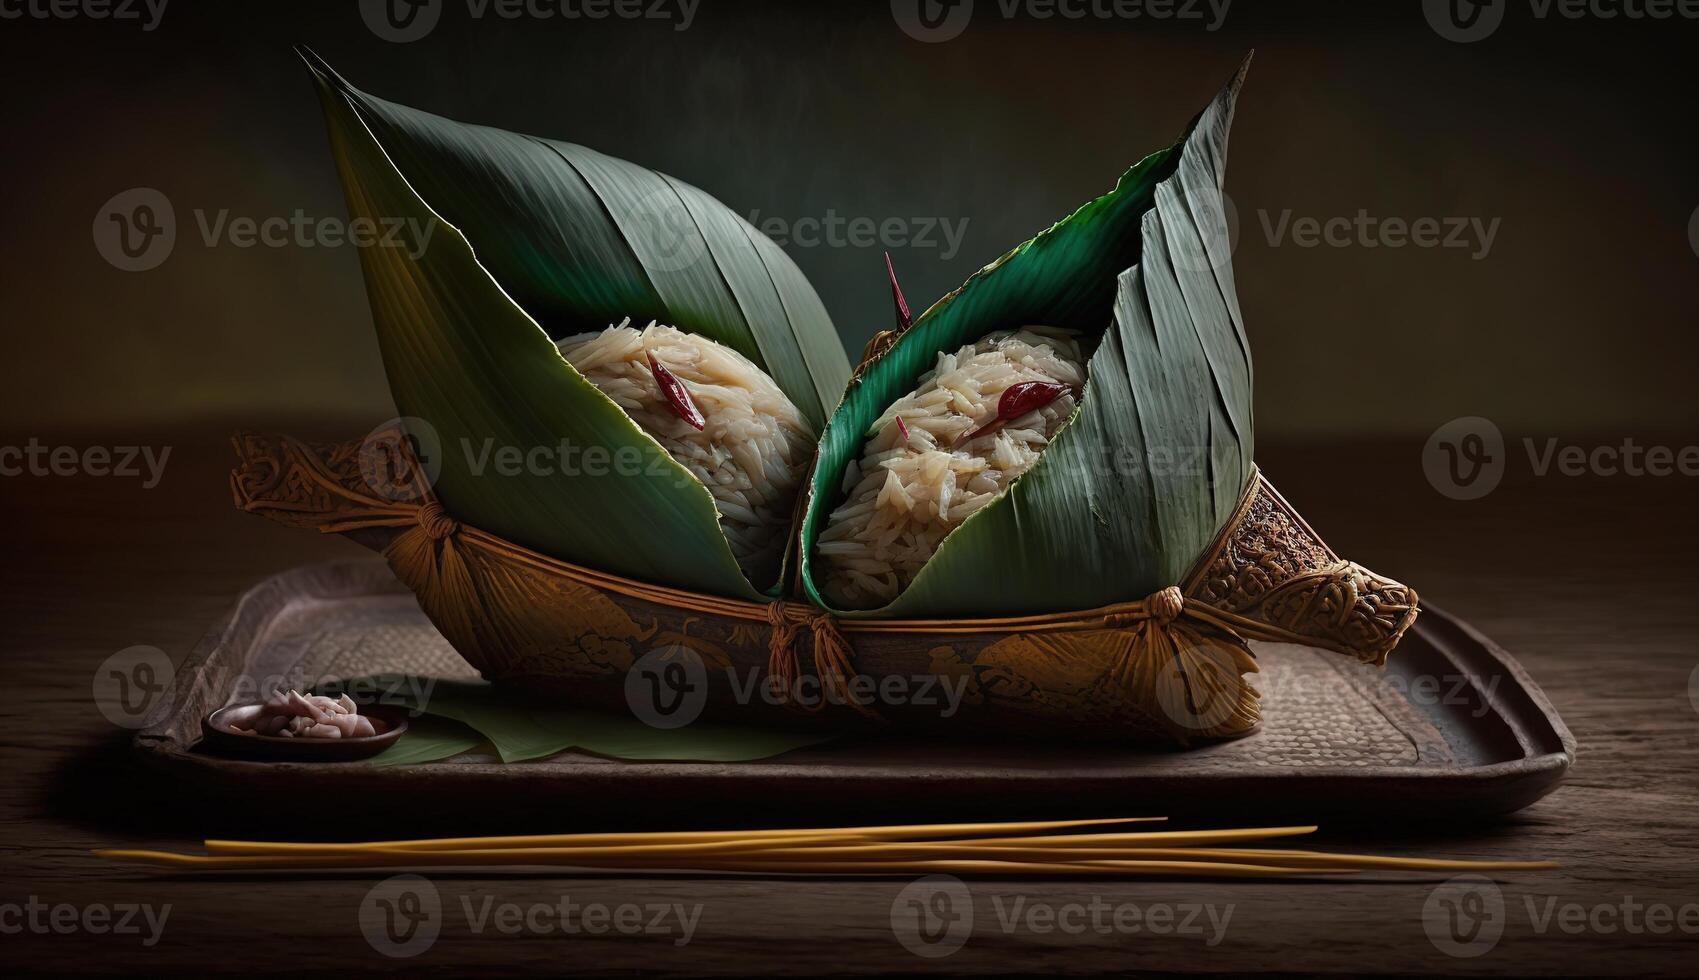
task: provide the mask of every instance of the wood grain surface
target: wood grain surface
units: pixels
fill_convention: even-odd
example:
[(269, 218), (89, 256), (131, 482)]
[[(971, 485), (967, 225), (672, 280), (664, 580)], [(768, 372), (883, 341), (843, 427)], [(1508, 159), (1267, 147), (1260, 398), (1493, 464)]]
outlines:
[[(1084, 973), (1689, 974), (1699, 947), (1699, 850), (1693, 828), (1699, 793), (1699, 720), (1692, 699), (1699, 611), (1693, 600), (1694, 486), (1683, 478), (1533, 476), (1526, 455), (1514, 444), (1505, 483), (1482, 501), (1449, 501), (1423, 479), (1419, 444), (1276, 447), (1260, 454), (1269, 476), (1341, 553), (1400, 578), (1509, 648), (1542, 686), (1579, 741), (1579, 761), (1557, 793), (1514, 816), (1482, 827), (1423, 822), (1417, 801), (1397, 824), (1331, 828), (1317, 845), (1398, 855), (1559, 859), (1561, 871), (1495, 875), (1503, 935), (1464, 958), (1446, 952), (1444, 876), (1260, 882), (970, 880), (972, 931), (948, 956), (918, 957), (901, 942), (909, 881), (445, 874), (430, 878), (442, 907), (439, 937), (415, 959), (388, 959), (364, 936), (360, 912), (378, 878), (361, 874), (203, 877), (158, 875), (95, 860), (90, 848), (117, 845), (191, 847), (207, 834), (324, 837), (337, 819), (338, 800), (325, 800), (324, 825), (292, 833), (239, 799), (185, 799), (161, 792), (91, 696), (98, 665), (127, 646), (155, 645), (179, 662), (239, 593), (264, 576), (296, 564), (360, 554), (350, 542), (288, 530), (232, 511), (223, 477), (228, 459), (222, 429), (152, 433), (98, 444), (173, 447), (162, 484), (145, 491), (137, 478), (19, 477), (0, 479), (8, 535), (0, 597), (4, 617), (0, 805), (0, 965), (10, 972), (403, 970), (436, 974), (491, 969), (562, 974)], [(686, 944), (677, 929), (565, 933), (526, 928), (504, 933), (505, 914), (551, 928), (555, 917), (529, 911), (567, 901), (582, 907), (637, 906), (645, 923), (676, 903), (697, 916)], [(159, 938), (99, 931), (101, 908), (121, 919), (130, 905), (171, 906)], [(1247, 800), (1223, 822), (1255, 823), (1256, 800)], [(665, 812), (630, 815), (633, 823), (666, 826)], [(562, 831), (582, 826), (568, 807), (558, 817)], [(87, 446), (96, 440), (40, 437), (47, 444)], [(849, 811), (820, 815), (825, 823), (855, 823)], [(394, 800), (396, 818), (422, 817)], [(94, 911), (88, 927), (64, 924)]]

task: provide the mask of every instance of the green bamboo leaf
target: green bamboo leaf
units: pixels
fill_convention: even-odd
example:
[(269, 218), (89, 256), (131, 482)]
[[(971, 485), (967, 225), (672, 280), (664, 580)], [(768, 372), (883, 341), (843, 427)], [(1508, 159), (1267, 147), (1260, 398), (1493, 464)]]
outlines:
[[(534, 702), (521, 700), (491, 685), (383, 675), (348, 682), (348, 686), (364, 690), (381, 690), (434, 722), (443, 722), (476, 734), (474, 745), (487, 741), (504, 763), (532, 762), (571, 749), (623, 760), (727, 762), (754, 761), (834, 739), (834, 733), (700, 722), (673, 729), (658, 729), (633, 717), (585, 710), (541, 707)], [(411, 729), (395, 747), (376, 758), (384, 764), (431, 760), (450, 745), (431, 724), (425, 725), (427, 736), (414, 758), (397, 755), (415, 735)], [(411, 696), (416, 691), (430, 692), (421, 700)]]
[[(430, 229), (430, 236), (407, 247), (376, 245), (359, 250), (378, 338), (394, 401), (402, 415), (427, 421), (441, 438), (436, 493), (457, 519), (548, 555), (651, 582), (758, 601), (767, 582), (750, 584), (741, 572), (721, 529), (711, 494), (622, 411), (560, 357), (546, 332), (482, 264), (463, 230), (426, 202), (373, 133), (378, 110), (310, 57), (351, 213), (357, 218)], [(649, 275), (666, 262), (641, 238), (642, 221), (632, 224), (633, 239), (584, 219), (520, 159), (527, 146), (564, 164), (563, 151), (489, 129), (467, 137), (456, 125), (390, 106), (384, 119), (410, 118), (419, 145), (396, 139), (401, 156), (426, 154), (425, 145), (460, 147), (459, 165), (480, 159), (486, 169), (423, 181), (449, 188), (487, 187), (561, 221), (549, 252), (525, 253), (526, 240), (489, 238), (491, 253), (559, 276), (520, 278), (533, 292), (567, 296), (575, 286), (585, 321), (568, 323), (560, 305), (553, 309), (563, 329), (598, 329), (632, 311), (622, 304), (655, 284), (708, 310), (717, 300), (678, 276)], [(603, 189), (594, 206), (598, 221), (629, 208), (614, 190), (626, 174), (637, 187), (636, 167), (584, 151), (576, 156)], [(562, 466), (497, 470), (493, 452), (562, 446), (579, 453)], [(620, 254), (641, 276), (600, 278), (598, 259)], [(773, 295), (765, 311), (806, 309), (806, 303), (789, 301), (765, 264), (761, 268)], [(457, 199), (457, 211), (480, 227), (490, 219), (482, 199)], [(708, 215), (718, 204), (685, 189), (693, 208)], [(741, 246), (702, 243), (703, 249), (738, 248), (755, 257), (755, 241), (746, 235)], [(645, 187), (664, 186), (677, 202), (681, 191), (651, 173)], [(634, 249), (651, 255), (649, 267), (635, 266)], [(747, 267), (735, 282), (757, 282)], [(571, 185), (557, 170), (557, 190)]]
[(438, 761), (464, 753), (487, 743), (485, 737), (464, 724), (447, 719), (429, 715), (419, 715), (410, 719), (407, 732), (396, 743), (371, 759), (371, 764), (381, 766), (412, 765)]
[(816, 428), (838, 401), (850, 374), (847, 356), (822, 302), (785, 253), (720, 201), (683, 181), (578, 145), (454, 121), (371, 96), (352, 87), (311, 52), (301, 51), (316, 75), (340, 92), (420, 198), (469, 239), (485, 269), (554, 339), (601, 328), (629, 316), (639, 326), (653, 319), (734, 348), (766, 370)]
[(1103, 336), (1088, 362), (1088, 381), (1075, 414), (1027, 473), (948, 536), (908, 589), (884, 608), (845, 615), (907, 617), (1028, 614), (1086, 608), (1135, 599), (1177, 582), (1225, 523), (1252, 473), (1251, 358), (1231, 276), (1229, 239), (1221, 195), (1227, 136), (1244, 68), (1191, 126), (1182, 142), (1133, 166), (1112, 190), (986, 268), (930, 308), (848, 392), (825, 431), (803, 529), (803, 579), (811, 598), (826, 604), (813, 579), (813, 545), (837, 499), (846, 464), (858, 455), (867, 429), (894, 400), (912, 389), (939, 351), (955, 349), (995, 330), (1034, 324), (1063, 326)]

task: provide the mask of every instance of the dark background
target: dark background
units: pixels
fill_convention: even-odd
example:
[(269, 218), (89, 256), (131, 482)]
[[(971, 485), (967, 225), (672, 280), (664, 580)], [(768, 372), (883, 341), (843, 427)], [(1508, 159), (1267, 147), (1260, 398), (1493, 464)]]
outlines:
[[(1699, 415), (1691, 387), (1699, 264), (1689, 225), (1699, 204), (1699, 157), (1691, 115), (1698, 22), (1537, 18), (1527, 0), (1510, 0), (1501, 28), (1481, 43), (1454, 44), (1431, 29), (1419, 2), (1233, 2), (1218, 30), (1201, 21), (1003, 18), (995, 0), (981, 0), (967, 31), (946, 43), (921, 43), (902, 32), (885, 0), (760, 4), (702, 0), (687, 31), (670, 21), (471, 18), (466, 0), (448, 0), (437, 28), (416, 43), (388, 43), (366, 28), (356, 2), (170, 0), (156, 30), (135, 22), (27, 18), (0, 21), (0, 89), (6, 93), (6, 219), (0, 229), (7, 357), (0, 359), (0, 409), (11, 429), (56, 435), (202, 419), (263, 426), (306, 415), (374, 422), (391, 414), (353, 248), (206, 246), (194, 214), (346, 216), (314, 95), (290, 44), (305, 41), (367, 91), (458, 118), (580, 142), (696, 182), (747, 217), (943, 219), (966, 231), (955, 255), (943, 240), (889, 247), (917, 311), (996, 256), (1109, 187), (1127, 164), (1173, 140), (1249, 49), (1258, 51), (1237, 119), (1227, 186), (1241, 219), (1236, 269), (1258, 361), (1258, 433), (1269, 440), (1424, 434), (1456, 415), (1485, 415), (1516, 434), (1689, 430)], [(1465, 218), (1500, 222), (1491, 249), (1303, 247), (1267, 234), (1287, 210), (1296, 217)], [(791, 244), (787, 248), (818, 289), (852, 352), (891, 318), (878, 245)], [(169, 260), (151, 272), (119, 272), (95, 251), (90, 226), (105, 200), (137, 185), (161, 189), (175, 207), (179, 238)]]

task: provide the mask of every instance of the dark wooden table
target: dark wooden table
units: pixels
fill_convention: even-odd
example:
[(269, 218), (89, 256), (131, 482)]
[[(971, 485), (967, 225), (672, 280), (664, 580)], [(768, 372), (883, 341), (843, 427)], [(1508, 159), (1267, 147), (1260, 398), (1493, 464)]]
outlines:
[[(1546, 691), (1580, 742), (1579, 760), (1562, 789), (1519, 815), (1485, 826), (1448, 826), (1405, 812), (1394, 826), (1334, 829), (1323, 844), (1395, 854), (1557, 858), (1562, 871), (1502, 875), (1472, 895), (1503, 899), (1502, 936), (1475, 935), (1470, 958), (1448, 954), (1443, 917), (1455, 893), (1434, 894), (1441, 877), (1260, 883), (973, 880), (973, 930), (947, 957), (920, 958), (900, 943), (891, 916), (907, 882), (876, 881), (438, 876), (431, 883), (444, 908), (440, 937), (417, 959), (385, 959), (362, 934), (360, 911), (376, 878), (359, 875), (180, 877), (150, 875), (94, 859), (94, 846), (191, 846), (210, 830), (243, 829), (243, 813), (206, 814), (207, 802), (163, 793), (136, 769), (123, 732), (97, 712), (91, 693), (96, 666), (117, 650), (145, 643), (181, 659), (239, 592), (266, 575), (294, 564), (358, 553), (349, 542), (280, 528), (231, 510), (222, 472), (229, 462), (221, 429), (189, 429), (125, 439), (64, 437), (57, 443), (172, 446), (164, 481), (151, 491), (128, 478), (20, 477), (0, 479), (7, 542), (0, 601), (4, 613), (0, 806), (0, 968), (39, 971), (265, 971), (395, 968), (440, 973), (494, 967), (565, 973), (1196, 972), (1690, 974), (1699, 950), (1699, 720), (1691, 697), (1699, 622), (1691, 479), (1535, 477), (1518, 450), (1502, 487), (1480, 502), (1446, 500), (1424, 481), (1416, 443), (1270, 447), (1260, 454), (1270, 477), (1342, 553), (1402, 579), (1509, 647)], [(674, 931), (552, 933), (473, 928), (486, 908), (497, 918), (564, 900), (579, 906), (642, 906), (645, 925), (676, 902), (696, 917), (688, 944)], [(107, 928), (142, 905), (168, 914), (157, 939)], [(1229, 818), (1255, 822), (1255, 799)], [(326, 426), (320, 435), (348, 436), (359, 426)]]

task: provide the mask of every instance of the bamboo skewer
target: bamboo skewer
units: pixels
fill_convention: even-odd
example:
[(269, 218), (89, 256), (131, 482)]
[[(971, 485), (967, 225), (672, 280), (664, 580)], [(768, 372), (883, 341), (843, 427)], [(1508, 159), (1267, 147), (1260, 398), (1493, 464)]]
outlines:
[(932, 839), (962, 835), (994, 833), (1019, 834), (1093, 826), (1165, 821), (1167, 817), (1123, 817), (1055, 821), (864, 826), (845, 828), (810, 828), (634, 833), (604, 833), (421, 839), (346, 843), (259, 842), (208, 839), (204, 843), (210, 854), (273, 853), (285, 850), (352, 850), (402, 848), (436, 850), (593, 845), (598, 843), (613, 846), (729, 841), (760, 841), (817, 837), (893, 840), (922, 836)]
[(1431, 871), (1507, 871), (1557, 867), (1553, 862), (1431, 859), (1224, 846), (1306, 835), (1318, 830), (1315, 825), (1183, 831), (1053, 833), (1080, 828), (1098, 828), (1164, 818), (1109, 818), (1086, 820), (664, 833), (605, 833), (458, 838), (346, 843), (301, 843), (207, 840), (205, 855), (136, 849), (100, 849), (98, 856), (177, 868), (208, 870), (305, 870), (416, 867), (541, 867), (644, 874), (677, 872), (897, 876), (918, 874), (1144, 876), (1259, 878), (1324, 875), (1380, 870)]
[(539, 856), (518, 860), (493, 858), (496, 853), (512, 855), (512, 850), (475, 852), (455, 851), (400, 851), (311, 856), (281, 855), (230, 856), (181, 854), (161, 851), (117, 849), (95, 852), (103, 857), (199, 870), (309, 870), (452, 866), (568, 867), (589, 870), (643, 873), (720, 872), (876, 875), (880, 876), (943, 873), (1034, 875), (1262, 877), (1341, 873), (1352, 869), (1283, 868), (1279, 866), (1181, 860), (1068, 862), (1035, 862), (959, 859), (919, 860), (851, 860), (831, 861), (805, 858), (770, 861), (747, 861), (732, 859), (633, 863), (622, 860), (609, 862), (587, 857), (551, 861)]

